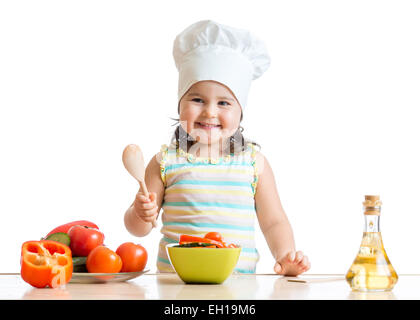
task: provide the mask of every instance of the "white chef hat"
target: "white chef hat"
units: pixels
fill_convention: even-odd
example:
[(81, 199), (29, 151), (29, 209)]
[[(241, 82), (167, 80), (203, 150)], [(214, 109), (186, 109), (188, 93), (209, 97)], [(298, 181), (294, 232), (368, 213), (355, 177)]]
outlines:
[(246, 106), (249, 89), (252, 81), (262, 75), (268, 68), (270, 64), (270, 58), (263, 42), (246, 30), (238, 29), (223, 25), (210, 20), (195, 22), (179, 34), (174, 41), (173, 54), (176, 66), (179, 72), (178, 102), (192, 85), (199, 81), (210, 80), (216, 81), (225, 85), (232, 91), (242, 108)]

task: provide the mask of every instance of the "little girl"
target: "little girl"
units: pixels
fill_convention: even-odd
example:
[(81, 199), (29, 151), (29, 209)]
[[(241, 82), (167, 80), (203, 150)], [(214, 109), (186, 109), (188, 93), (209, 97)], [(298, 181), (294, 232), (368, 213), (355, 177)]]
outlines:
[(235, 269), (239, 273), (254, 273), (259, 256), (254, 239), (254, 217), (258, 218), (259, 225), (275, 260), (274, 271), (279, 274), (295, 276), (308, 270), (310, 266), (308, 259), (301, 251), (296, 251), (291, 227), (280, 202), (272, 170), (267, 160), (257, 149), (257, 144), (244, 139), (240, 125), (243, 115), (251, 82), (260, 76), (269, 67), (270, 59), (262, 42), (247, 31), (233, 28), (210, 21), (200, 21), (190, 26), (176, 37), (173, 52), (176, 65), (179, 72), (178, 103), (179, 123), (170, 146), (163, 145), (161, 151), (155, 155), (147, 166), (145, 180), (150, 194), (149, 199), (139, 192), (130, 208), (126, 211), (124, 219), (127, 230), (135, 236), (145, 236), (151, 231), (153, 222), (162, 208), (162, 236), (159, 246), (157, 267), (160, 272), (174, 272), (166, 254), (165, 245), (178, 242), (181, 234), (202, 236), (211, 231), (219, 232), (227, 243), (232, 243), (242, 246), (241, 254)]

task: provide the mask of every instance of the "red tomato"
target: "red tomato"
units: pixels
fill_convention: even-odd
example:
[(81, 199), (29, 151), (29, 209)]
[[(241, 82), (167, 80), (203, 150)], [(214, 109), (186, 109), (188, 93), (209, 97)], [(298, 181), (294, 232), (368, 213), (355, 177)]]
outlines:
[(92, 250), (89, 254), (86, 261), (86, 267), (89, 273), (117, 273), (121, 271), (122, 265), (122, 261), (120, 257), (116, 253), (110, 249), (102, 245), (100, 245)]
[(85, 220), (76, 220), (78, 221), (73, 221), (59, 226), (50, 231), (46, 236), (47, 237), (52, 234), (55, 233), (62, 232), (67, 233), (72, 226), (79, 225), (95, 228), (99, 229), (99, 228), (95, 223)]
[(91, 251), (98, 246), (103, 244), (104, 238), (104, 234), (96, 228), (92, 228), (84, 226), (77, 225), (72, 227), (71, 227), (67, 234), (70, 236), (70, 246), (73, 256), (88, 256)]
[(211, 239), (217, 241), (222, 242), (223, 238), (222, 240), (222, 235), (218, 232), (208, 232), (204, 237), (204, 238)]
[(131, 242), (127, 242), (120, 245), (116, 251), (117, 254), (121, 257), (122, 261), (122, 267), (121, 272), (136, 272), (141, 271), (145, 268), (147, 261), (148, 255), (146, 249), (142, 246), (138, 244), (135, 244)]

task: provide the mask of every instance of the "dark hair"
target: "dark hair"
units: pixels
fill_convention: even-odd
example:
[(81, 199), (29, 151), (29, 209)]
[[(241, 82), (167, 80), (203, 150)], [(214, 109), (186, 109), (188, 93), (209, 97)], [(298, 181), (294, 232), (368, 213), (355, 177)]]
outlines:
[[(179, 119), (170, 118), (176, 122), (174, 125), (178, 124), (177, 128), (176, 128), (172, 138), (172, 142), (174, 142), (176, 146), (176, 149), (186, 149), (185, 152), (189, 152), (189, 151), (192, 146), (196, 142), (193, 137), (186, 132), (179, 123)], [(242, 133), (244, 129), (240, 126), (236, 131), (229, 139), (229, 152), (232, 154), (246, 150), (247, 143), (250, 143), (256, 146), (260, 149), (261, 148), (259, 144), (250, 140), (244, 138)]]

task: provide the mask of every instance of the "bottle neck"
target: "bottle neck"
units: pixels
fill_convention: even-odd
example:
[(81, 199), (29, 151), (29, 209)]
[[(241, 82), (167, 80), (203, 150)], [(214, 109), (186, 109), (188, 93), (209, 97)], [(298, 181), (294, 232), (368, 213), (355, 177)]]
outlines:
[(364, 232), (380, 232), (379, 223), (380, 216), (378, 215), (373, 215), (365, 214), (364, 217), (365, 217), (365, 221)]

